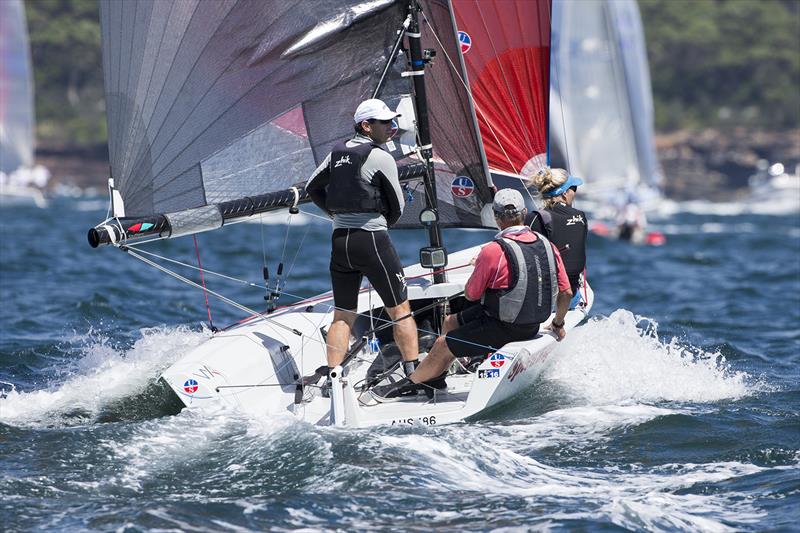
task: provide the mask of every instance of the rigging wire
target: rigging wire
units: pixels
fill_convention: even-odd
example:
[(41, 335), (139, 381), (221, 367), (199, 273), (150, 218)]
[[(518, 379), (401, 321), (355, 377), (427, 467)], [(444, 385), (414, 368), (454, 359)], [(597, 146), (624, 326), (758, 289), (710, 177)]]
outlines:
[(212, 316), (208, 296), (208, 292), (206, 286), (204, 277), (204, 273), (201, 262), (198, 241), (196, 235), (193, 235), (193, 237), (197, 258), (198, 264), (203, 291), (205, 298), (205, 302), (207, 310), (209, 322), (209, 326), (212, 332), (218, 330), (213, 324)]
[[(123, 251), (164, 273), (173, 277), (200, 290), (201, 286), (195, 282), (148, 259), (129, 247), (124, 247)], [(261, 315), (253, 310), (223, 295), (208, 289), (208, 293), (218, 298), (224, 302), (252, 315)], [(272, 324), (287, 330), (299, 336), (303, 334), (295, 329), (284, 325), (264, 317), (263, 318)]]

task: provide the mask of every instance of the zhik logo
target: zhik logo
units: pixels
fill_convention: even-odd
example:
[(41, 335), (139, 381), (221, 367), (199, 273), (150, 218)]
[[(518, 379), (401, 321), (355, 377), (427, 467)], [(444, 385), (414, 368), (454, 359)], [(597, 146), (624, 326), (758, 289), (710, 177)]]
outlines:
[(349, 155), (344, 155), (346, 156), (342, 156), (339, 160), (337, 160), (333, 168), (337, 168), (344, 164), (351, 164), (350, 158)]
[(567, 220), (566, 225), (582, 224), (586, 224), (582, 216), (580, 215), (575, 215)]
[(405, 287), (406, 287), (406, 281), (403, 274), (401, 273), (396, 273), (396, 275), (401, 284)]

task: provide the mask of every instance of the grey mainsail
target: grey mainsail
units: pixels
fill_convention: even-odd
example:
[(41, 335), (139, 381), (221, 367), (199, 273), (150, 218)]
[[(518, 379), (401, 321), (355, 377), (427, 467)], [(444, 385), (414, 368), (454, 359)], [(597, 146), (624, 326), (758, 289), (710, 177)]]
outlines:
[[(352, 135), (352, 113), (359, 101), (371, 97), (406, 15), (407, 3), (388, 0), (345, 0), (291, 1), (247, 0), (199, 1), (105, 0), (100, 3), (111, 166), (115, 186), (124, 205), (125, 220), (169, 223), (171, 236), (221, 227), (225, 208), (247, 212), (237, 201), (274, 194), (292, 200), (286, 189), (305, 180), (336, 142)], [(447, 1), (433, 0), (421, 3), (428, 23), (422, 25), (423, 44), (442, 58), (426, 72), (432, 139), (437, 172), (437, 193), (441, 224), (447, 226), (481, 226), (480, 210), (491, 200), (492, 192), (467, 92), (444, 56), (457, 57), (459, 47)], [(408, 60), (402, 52), (395, 60), (380, 98), (395, 108), (413, 91), (408, 77), (401, 76)], [(419, 226), (417, 214), (426, 201), (419, 177), (408, 182), (409, 208), (397, 227)], [(475, 186), (471, 195), (453, 195), (453, 182), (463, 176)], [(413, 166), (421, 160), (396, 152), (401, 166)]]

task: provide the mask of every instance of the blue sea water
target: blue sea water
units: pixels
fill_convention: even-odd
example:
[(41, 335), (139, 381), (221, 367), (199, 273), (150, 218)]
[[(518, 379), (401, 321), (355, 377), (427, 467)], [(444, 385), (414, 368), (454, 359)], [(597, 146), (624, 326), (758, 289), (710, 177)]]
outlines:
[[(245, 531), (303, 529), (382, 530), (492, 530), (496, 529), (702, 531), (797, 531), (800, 515), (800, 220), (799, 216), (676, 214), (655, 224), (669, 239), (663, 247), (640, 247), (593, 237), (589, 247), (589, 278), (597, 294), (592, 320), (566, 337), (541, 380), (520, 397), (476, 421), (446, 426), (348, 430), (314, 427), (287, 417), (257, 419), (233, 411), (173, 413), (171, 403), (156, 384), (160, 371), (208, 337), (206, 305), (202, 293), (168, 277), (117, 249), (89, 249), (85, 231), (105, 217), (105, 199), (54, 199), (49, 209), (5, 207), (0, 212), (0, 523), (5, 531)], [(285, 214), (197, 236), (204, 268), (259, 285), (264, 252), (273, 274), (282, 255), (290, 275), (286, 291), (304, 297), (327, 290), (328, 223), (305, 214), (287, 226)], [(206, 274), (208, 286), (254, 309), (263, 306), (263, 290)], [(192, 237), (150, 245), (146, 250), (195, 265), (197, 260)], [(394, 238), (404, 262), (415, 262), (422, 232), (396, 232)], [(446, 231), (447, 246), (454, 250), (486, 240), (492, 234), (480, 231)], [(226, 326), (242, 317), (242, 312), (211, 300), (213, 323)], [(194, 280), (197, 273), (179, 269)]]

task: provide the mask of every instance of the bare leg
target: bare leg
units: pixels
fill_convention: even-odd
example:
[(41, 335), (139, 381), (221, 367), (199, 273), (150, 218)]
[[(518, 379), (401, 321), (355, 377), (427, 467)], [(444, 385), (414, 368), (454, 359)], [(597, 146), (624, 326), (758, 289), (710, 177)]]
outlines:
[(437, 339), (428, 355), (420, 364), (414, 373), (410, 376), (410, 380), (415, 383), (422, 383), (437, 378), (447, 369), (454, 359), (454, 356), (445, 342), (445, 337), (440, 335)]
[(327, 356), (328, 366), (332, 368), (340, 365), (343, 361), (349, 345), (350, 337), (350, 332), (357, 315), (354, 311), (347, 311), (336, 309), (334, 312), (333, 321), (328, 331), (327, 340)]
[(444, 321), (442, 331), (442, 335), (445, 335), (458, 327), (458, 322), (456, 314), (450, 314), (446, 316)]
[[(413, 361), (418, 359), (419, 352), (418, 338), (416, 320), (412, 317), (408, 317), (395, 323), (393, 327), (394, 338), (404, 361)], [(410, 303), (406, 300), (397, 306), (389, 308), (385, 308), (392, 320), (396, 320), (411, 313)]]

